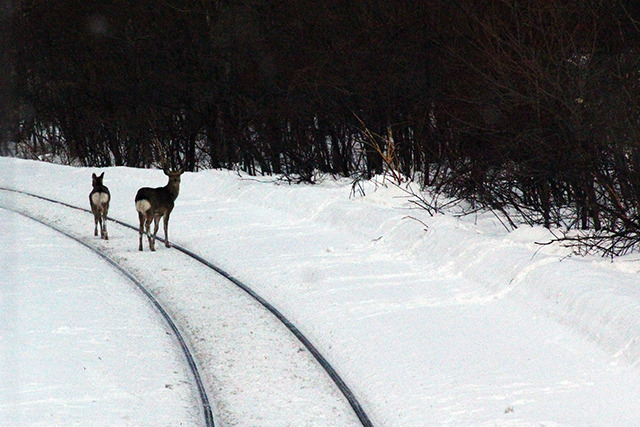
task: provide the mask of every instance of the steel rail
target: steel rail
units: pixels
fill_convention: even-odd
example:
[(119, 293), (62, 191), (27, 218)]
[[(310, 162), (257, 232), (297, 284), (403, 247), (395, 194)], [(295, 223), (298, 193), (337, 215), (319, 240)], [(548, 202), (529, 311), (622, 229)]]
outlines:
[[(333, 367), (305, 335), (285, 316), (276, 308), (254, 291), (247, 285), (224, 270), (201, 256), (175, 243), (171, 243), (172, 247), (216, 272), (245, 292), (271, 313), (303, 344), (329, 376), (344, 396), (364, 427), (373, 427), (373, 424), (352, 391)], [(11, 189), (0, 186), (0, 190), (14, 192), (65, 206), (74, 209), (90, 213), (90, 210), (43, 196), (20, 190)], [(108, 217), (108, 219), (119, 225), (133, 230), (137, 232), (139, 228), (114, 218)], [(161, 237), (157, 237), (157, 240), (164, 241)]]
[(123, 267), (110, 257), (84, 241), (69, 233), (40, 219), (26, 213), (6, 207), (0, 207), (1, 208), (13, 212), (43, 225), (75, 241), (99, 256), (134, 284), (148, 299), (166, 322), (172, 331), (181, 348), (191, 372), (194, 377), (202, 405), (205, 424), (208, 427), (215, 427), (211, 406), (197, 365), (186, 342), (174, 321), (168, 313), (150, 291), (148, 291), (142, 283)]

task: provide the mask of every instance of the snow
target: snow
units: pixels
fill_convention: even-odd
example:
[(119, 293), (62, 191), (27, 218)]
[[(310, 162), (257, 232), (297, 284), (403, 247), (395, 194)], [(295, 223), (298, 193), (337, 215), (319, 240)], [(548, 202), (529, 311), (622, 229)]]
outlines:
[[(192, 380), (164, 324), (154, 315), (151, 307), (119, 273), (104, 265), (104, 261), (79, 244), (42, 225), (0, 208), (3, 232), (0, 236), (0, 257), (3, 273), (0, 279), (0, 323), (2, 327), (0, 335), (0, 418), (2, 425), (90, 425), (178, 425), (182, 422), (197, 423), (200, 415), (194, 410), (197, 396), (190, 384)], [(136, 378), (136, 388), (130, 388), (131, 378)]]
[[(289, 185), (267, 177), (248, 177), (233, 172), (212, 170), (183, 174), (180, 194), (170, 221), (170, 240), (203, 256), (253, 288), (298, 326), (334, 366), (377, 426), (472, 425), (638, 425), (640, 421), (640, 257), (634, 254), (611, 261), (594, 256), (576, 257), (560, 245), (538, 246), (553, 236), (544, 228), (522, 227), (509, 234), (491, 213), (459, 218), (451, 214), (431, 216), (412, 205), (403, 190), (380, 180), (364, 183), (365, 196), (352, 194), (351, 181), (328, 179), (318, 185)], [(98, 410), (110, 413), (115, 423), (133, 417), (130, 425), (176, 425), (175, 418), (190, 426), (201, 423), (196, 395), (178, 349), (162, 323), (135, 289), (94, 254), (37, 224), (0, 208), (2, 276), (0, 280), (0, 364), (0, 419), (21, 410), (13, 425), (28, 425), (60, 408), (63, 415), (80, 424), (92, 424)], [(0, 205), (41, 217), (99, 247), (142, 280), (163, 303), (186, 336), (201, 369), (219, 425), (358, 425), (344, 398), (299, 343), (276, 320), (230, 283), (162, 244), (155, 253), (137, 251), (138, 234), (109, 222), (109, 242), (93, 237), (93, 216), (0, 190)], [(137, 225), (134, 197), (138, 187), (165, 185), (163, 171), (125, 168), (77, 168), (0, 157), (0, 186), (28, 191), (87, 208), (92, 173), (102, 173), (113, 197), (108, 216)], [(80, 359), (92, 369), (91, 381), (77, 368)], [(103, 361), (86, 356), (108, 355), (110, 369), (99, 369)], [(55, 327), (52, 316), (65, 320)]]

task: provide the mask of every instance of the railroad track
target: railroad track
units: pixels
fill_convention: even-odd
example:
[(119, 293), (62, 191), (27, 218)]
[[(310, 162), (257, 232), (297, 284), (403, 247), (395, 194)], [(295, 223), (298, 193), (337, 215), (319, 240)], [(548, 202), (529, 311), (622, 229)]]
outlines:
[(149, 300), (155, 309), (167, 324), (173, 333), (180, 347), (195, 381), (201, 403), (205, 426), (210, 427), (214, 427), (214, 422), (210, 402), (203, 383), (198, 367), (190, 350), (185, 340), (177, 326), (171, 317), (151, 292), (148, 291), (145, 286), (128, 271), (114, 260), (107, 255), (73, 235), (32, 215), (7, 207), (3, 208), (39, 223), (51, 229), (80, 244), (95, 254), (99, 256), (135, 285)]
[[(305, 335), (287, 318), (275, 307), (254, 291), (246, 284), (234, 277), (223, 269), (190, 250), (172, 242), (171, 246), (175, 249), (225, 278), (247, 294), (267, 310), (293, 334), (296, 338), (310, 353), (331, 379), (346, 399), (361, 423), (365, 427), (373, 426), (372, 422), (351, 390), (334, 368)], [(24, 191), (12, 189), (0, 186), (0, 190), (21, 194), (83, 212), (91, 213), (90, 210), (50, 198)], [(119, 225), (139, 233), (137, 227), (109, 216), (109, 220)], [(114, 261), (95, 249), (91, 248), (119, 269), (122, 269)], [(205, 411), (211, 412), (207, 398)], [(81, 241), (60, 230), (56, 230), (76, 240)], [(144, 290), (145, 294), (152, 298), (151, 294)], [(172, 329), (176, 328), (175, 324), (171, 321)], [(159, 235), (156, 239), (165, 242)], [(160, 306), (154, 299), (154, 305)], [(86, 243), (80, 242), (85, 246), (89, 247)], [(44, 224), (41, 220), (36, 220)], [(206, 399), (206, 392), (204, 398)]]

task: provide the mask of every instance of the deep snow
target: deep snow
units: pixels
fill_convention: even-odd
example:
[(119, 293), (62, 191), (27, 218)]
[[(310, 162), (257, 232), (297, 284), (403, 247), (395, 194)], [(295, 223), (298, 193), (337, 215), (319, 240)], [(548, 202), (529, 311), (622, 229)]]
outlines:
[[(635, 254), (611, 262), (597, 257), (577, 258), (559, 245), (540, 247), (534, 243), (551, 238), (547, 229), (524, 227), (508, 234), (491, 214), (460, 218), (449, 215), (431, 216), (412, 207), (403, 190), (378, 182), (365, 183), (365, 197), (351, 197), (351, 182), (327, 180), (319, 185), (287, 185), (268, 178), (253, 178), (226, 171), (203, 171), (183, 175), (181, 191), (170, 224), (170, 239), (215, 262), (269, 300), (307, 334), (349, 384), (376, 425), (637, 425), (640, 421), (640, 339), (640, 258)], [(275, 345), (244, 340), (255, 331), (263, 336), (284, 334), (275, 326), (258, 327), (245, 318), (256, 316), (270, 322), (257, 306), (238, 300), (224, 289), (208, 290), (179, 275), (198, 270), (161, 245), (156, 253), (137, 253), (137, 235), (110, 224), (110, 242), (95, 241), (91, 215), (50, 208), (10, 193), (0, 192), (0, 206), (23, 206), (69, 227), (131, 266), (168, 302), (173, 303), (176, 320), (191, 338), (202, 368), (213, 371), (207, 379), (219, 419), (226, 425), (345, 425), (354, 421), (327, 382), (313, 375), (297, 384), (295, 380), (313, 369), (295, 345), (274, 337)], [(87, 208), (93, 169), (66, 167), (0, 157), (0, 186), (30, 191)], [(125, 168), (105, 168), (105, 183), (114, 195), (109, 215), (135, 225), (134, 195), (138, 187), (165, 185), (163, 172)], [(276, 375), (284, 385), (274, 384), (265, 365), (249, 372), (238, 362), (250, 358), (253, 367), (262, 354), (296, 365)], [(14, 351), (4, 332), (0, 344), (0, 361)], [(8, 241), (19, 241), (24, 231), (8, 229)], [(277, 399), (276, 394), (299, 393), (295, 399)], [(9, 299), (2, 301), (4, 313), (13, 302)], [(39, 339), (56, 341), (55, 333)], [(1, 256), (14, 258), (5, 247)], [(0, 409), (8, 398), (0, 394)], [(11, 280), (2, 287), (20, 285)]]

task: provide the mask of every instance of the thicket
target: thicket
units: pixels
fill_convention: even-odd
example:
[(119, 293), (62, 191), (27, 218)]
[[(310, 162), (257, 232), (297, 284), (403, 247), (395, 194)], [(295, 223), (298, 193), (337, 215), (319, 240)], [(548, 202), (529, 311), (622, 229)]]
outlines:
[(419, 180), (437, 194), (469, 201), (474, 208), (492, 209), (513, 226), (524, 223), (592, 230), (580, 240), (610, 253), (624, 253), (640, 243), (640, 4), (630, 0), (408, 0), (404, 1), (218, 0), (11, 0), (0, 6), (1, 43), (0, 112), (0, 152), (94, 166), (124, 165), (144, 168), (162, 161), (188, 168), (239, 168), (250, 173), (279, 174), (310, 183), (321, 173), (364, 178), (386, 172)]

